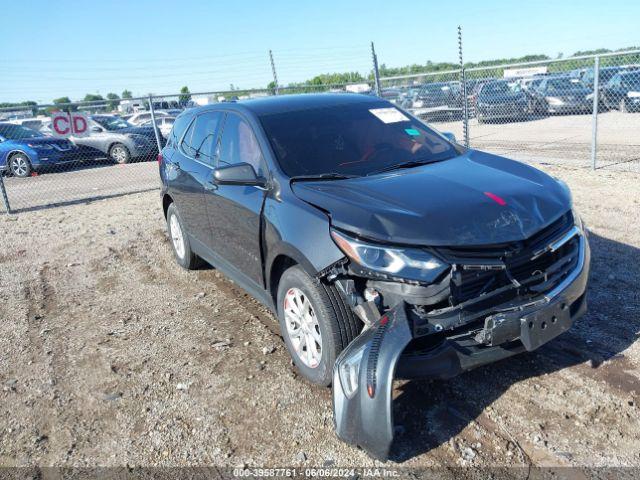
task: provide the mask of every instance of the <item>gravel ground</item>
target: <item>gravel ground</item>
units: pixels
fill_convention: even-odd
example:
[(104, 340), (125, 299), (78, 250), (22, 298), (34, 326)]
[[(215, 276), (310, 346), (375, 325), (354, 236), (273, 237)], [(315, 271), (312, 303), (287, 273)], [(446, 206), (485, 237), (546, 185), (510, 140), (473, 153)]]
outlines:
[[(340, 442), (334, 434), (329, 390), (307, 385), (293, 370), (271, 314), (212, 268), (189, 273), (176, 266), (167, 240), (157, 192), (149, 192), (0, 217), (0, 319), (0, 466), (239, 466), (380, 466), (360, 451)], [(588, 315), (561, 337), (540, 349), (463, 375), (450, 381), (410, 382), (397, 385), (396, 412), (399, 436), (391, 466), (640, 466), (640, 362), (638, 282), (640, 278), (640, 174), (545, 167), (551, 173), (566, 180), (573, 189), (576, 204), (591, 231), (593, 258)]]

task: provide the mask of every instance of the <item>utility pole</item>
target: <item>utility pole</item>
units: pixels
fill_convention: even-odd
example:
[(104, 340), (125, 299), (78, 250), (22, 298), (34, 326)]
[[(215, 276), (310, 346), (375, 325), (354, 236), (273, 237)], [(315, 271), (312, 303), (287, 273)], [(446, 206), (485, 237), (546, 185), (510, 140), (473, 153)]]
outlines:
[(375, 50), (374, 43), (372, 40), (371, 44), (371, 48), (373, 67), (374, 80), (375, 84), (375, 91), (377, 96), (381, 96), (381, 92), (380, 79), (378, 65), (377, 56)]
[(276, 95), (280, 94), (279, 93), (278, 81), (277, 76), (275, 64), (273, 56), (272, 50), (269, 50), (269, 54), (272, 71), (274, 84), (275, 85), (274, 90)]

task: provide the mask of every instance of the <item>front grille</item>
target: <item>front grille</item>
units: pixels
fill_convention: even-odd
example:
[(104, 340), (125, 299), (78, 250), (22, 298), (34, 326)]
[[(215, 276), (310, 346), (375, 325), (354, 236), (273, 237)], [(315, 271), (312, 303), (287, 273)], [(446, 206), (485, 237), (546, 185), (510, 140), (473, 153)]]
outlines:
[(456, 266), (451, 278), (451, 304), (456, 305), (505, 287), (514, 286), (513, 295), (528, 293), (534, 295), (546, 292), (561, 282), (577, 266), (579, 249), (579, 239), (575, 237), (555, 251), (535, 255), (548, 245), (566, 233), (573, 225), (572, 214), (568, 212), (559, 219), (526, 240), (505, 244), (488, 246), (438, 249), (439, 253)]

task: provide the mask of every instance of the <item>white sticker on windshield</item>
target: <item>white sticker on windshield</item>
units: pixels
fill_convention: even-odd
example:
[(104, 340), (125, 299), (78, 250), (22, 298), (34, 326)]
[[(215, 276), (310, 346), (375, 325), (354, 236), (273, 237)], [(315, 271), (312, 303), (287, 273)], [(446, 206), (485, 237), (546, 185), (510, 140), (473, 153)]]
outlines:
[(404, 114), (395, 108), (392, 107), (388, 108), (384, 108), (370, 109), (369, 111), (379, 119), (386, 124), (406, 121), (410, 120)]

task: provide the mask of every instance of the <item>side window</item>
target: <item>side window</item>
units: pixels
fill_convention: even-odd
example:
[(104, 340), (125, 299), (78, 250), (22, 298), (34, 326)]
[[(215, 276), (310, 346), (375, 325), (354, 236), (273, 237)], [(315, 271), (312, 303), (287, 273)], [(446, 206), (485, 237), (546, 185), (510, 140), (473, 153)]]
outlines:
[(229, 112), (224, 127), (220, 149), (219, 166), (225, 166), (240, 163), (248, 163), (253, 166), (258, 175), (263, 175), (263, 156), (257, 139), (250, 125), (238, 115)]
[(216, 139), (218, 128), (222, 114), (219, 112), (209, 112), (197, 116), (195, 120), (189, 128), (182, 145), (184, 152), (189, 156), (195, 158), (212, 165), (214, 164), (214, 154)]

